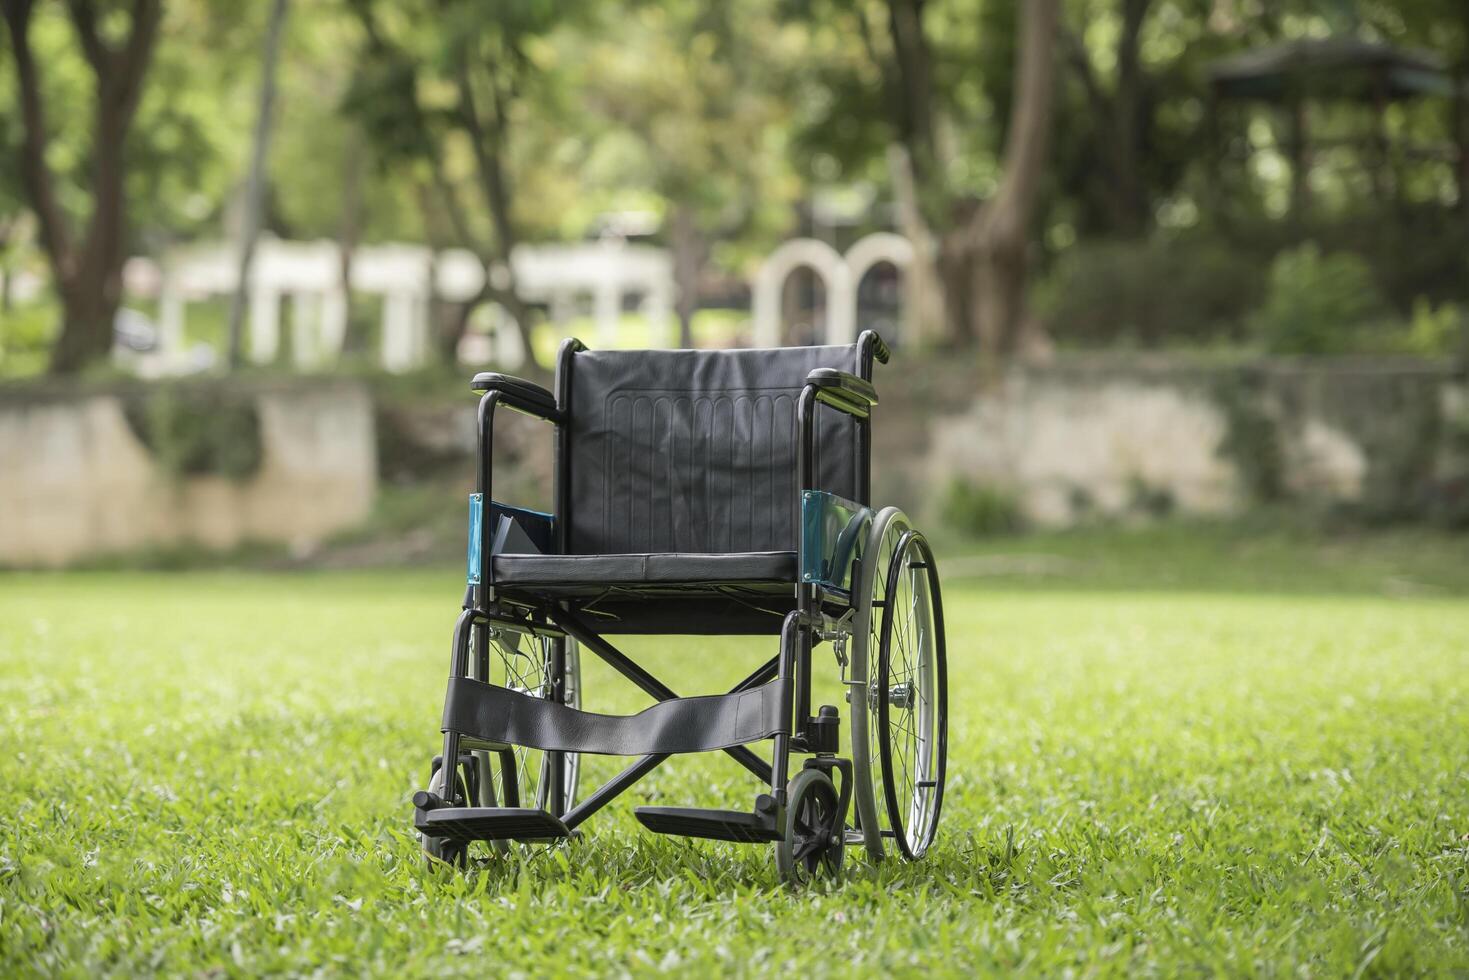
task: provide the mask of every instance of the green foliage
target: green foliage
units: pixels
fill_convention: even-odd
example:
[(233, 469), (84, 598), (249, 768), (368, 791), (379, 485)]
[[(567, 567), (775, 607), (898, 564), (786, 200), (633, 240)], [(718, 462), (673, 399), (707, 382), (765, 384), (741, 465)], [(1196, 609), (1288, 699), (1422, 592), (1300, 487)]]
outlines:
[(258, 470), (263, 455), (259, 417), (253, 398), (213, 388), (163, 386), (129, 400), (126, 412), (130, 425), (164, 470), (176, 477), (215, 475), (243, 481)]
[(1406, 337), (1406, 347), (1410, 352), (1426, 356), (1452, 356), (1462, 349), (1469, 322), (1458, 304), (1448, 303), (1436, 307), (1425, 297), (1419, 297), (1414, 303), (1409, 327)]
[(363, 38), (337, 102), (363, 134), (378, 178), (412, 191), (404, 215), (417, 221), (430, 243), (468, 248), (488, 256), (520, 240), (563, 235), (562, 214), (575, 203), (579, 170), (588, 157), (586, 122), (565, 94), (592, 32), (576, 35), (582, 45), (567, 58), (558, 42), (587, 26), (590, 4), (518, 0), (490, 5), (462, 0), (404, 3), (357, 0), (350, 4)]
[[(1017, 18), (1024, 5), (976, 0), (937, 0), (921, 6), (926, 42), (903, 74), (884, 5), (843, 0), (753, 0), (736, 7), (685, 0), (604, 4), (534, 0), (351, 0), (343, 4), (293, 4), (282, 59), (267, 228), (283, 237), (421, 241), (491, 253), (504, 229), (523, 242), (584, 239), (609, 210), (661, 214), (661, 239), (739, 279), (783, 237), (823, 225), (822, 203), (840, 195), (870, 203), (830, 231), (839, 247), (863, 231), (893, 225), (895, 196), (888, 151), (906, 133), (904, 80), (927, 89), (935, 138), (916, 188), (921, 209), (940, 231), (996, 190), (1014, 93)], [(1442, 353), (1452, 349), (1448, 309), (1469, 305), (1469, 228), (1455, 202), (1464, 192), (1448, 155), (1411, 150), (1453, 144), (1452, 116), (1436, 98), (1392, 105), (1385, 131), (1393, 147), (1384, 160), (1359, 136), (1371, 130), (1370, 108), (1323, 102), (1312, 107), (1312, 132), (1331, 144), (1312, 154), (1310, 207), (1288, 215), (1289, 170), (1262, 149), (1284, 139), (1272, 107), (1233, 104), (1211, 114), (1206, 73), (1211, 60), (1256, 45), (1335, 32), (1431, 49), (1450, 65), (1469, 65), (1469, 33), (1456, 0), (1319, 5), (1290, 0), (1263, 17), (1253, 6), (1174, 0), (1066, 0), (1058, 50), (1055, 112), (1036, 222), (1050, 268), (1035, 290), (1035, 304), (1063, 346), (1233, 344), (1251, 327), (1270, 350)], [(249, 147), (266, 5), (204, 0), (169, 0), (127, 150), (130, 253), (155, 255), (180, 242), (217, 237)], [(93, 90), (65, 3), (37, 4), (34, 33), (62, 208), (78, 229), (91, 206)], [(13, 66), (0, 30), (0, 159), (16, 160), (21, 133)], [(497, 156), (510, 220), (493, 221), (485, 190), (494, 180), (478, 160), (485, 149)], [(0, 223), (23, 207), (18, 167), (0, 167)], [(1335, 253), (1360, 255), (1388, 309), (1363, 282)], [(1387, 316), (1406, 317), (1417, 302), (1412, 329), (1384, 329)], [(1312, 240), (1333, 254), (1310, 261), (1297, 247)], [(459, 83), (471, 92), (478, 125), (470, 126)], [(113, 10), (103, 33), (122, 25), (126, 13)], [(1269, 277), (1270, 259), (1289, 249)]]
[[(576, 86), (582, 100), (597, 111), (586, 121), (604, 150), (585, 171), (593, 201), (604, 204), (642, 190), (664, 212), (663, 239), (725, 259), (737, 257), (753, 237), (765, 243), (784, 233), (802, 184), (788, 166), (785, 130), (790, 107), (792, 70), (801, 48), (775, 21), (775, 4), (765, 0), (741, 4), (736, 15), (734, 8), (681, 0), (624, 9), (604, 8), (593, 41), (585, 46), (576, 71)], [(699, 241), (675, 240), (676, 232)]]
[(980, 536), (1009, 533), (1022, 529), (1024, 523), (1019, 504), (1012, 493), (993, 486), (955, 479), (950, 484), (941, 504), (941, 519), (946, 526), (973, 535)]
[(43, 370), (51, 345), (57, 334), (61, 316), (59, 304), (48, 297), (41, 301), (13, 307), (5, 313), (0, 321), (0, 374), (15, 375), (34, 373), (30, 369)]
[(1263, 403), (1259, 386), (1253, 378), (1228, 375), (1216, 384), (1215, 397), (1224, 412), (1228, 427), (1219, 450), (1235, 464), (1245, 486), (1256, 501), (1267, 503), (1280, 500), (1285, 494), (1285, 464), (1281, 433), (1275, 418)]
[(1174, 513), (1178, 502), (1169, 488), (1155, 486), (1138, 476), (1133, 476), (1129, 482), (1129, 506), (1132, 511), (1156, 519), (1166, 518)]
[[(0, 681), (9, 696), (0, 720), (0, 971), (8, 975), (484, 975), (487, 962), (503, 974), (845, 975), (1152, 975), (1217, 974), (1421, 975), (1469, 971), (1463, 907), (1469, 744), (1469, 607), (1461, 601), (1381, 595), (1438, 553), (1465, 586), (1461, 548), (1343, 539), (1311, 546), (1160, 529), (1145, 535), (1089, 534), (1005, 541), (1005, 551), (1068, 549), (1080, 570), (1036, 583), (966, 579), (954, 558), (945, 574), (951, 713), (949, 785), (937, 844), (924, 861), (869, 868), (850, 850), (844, 882), (797, 893), (776, 886), (766, 847), (658, 838), (643, 831), (629, 813), (636, 803), (746, 807), (759, 786), (718, 754), (676, 758), (586, 824), (579, 840), (495, 859), (482, 848), (465, 876), (427, 873), (410, 826), (409, 793), (424, 785), (438, 736), (444, 667), (432, 649), (457, 610), (462, 569), (389, 574), (11, 576), (0, 590)], [(681, 639), (655, 638), (636, 648), (640, 660), (689, 693), (728, 686), (771, 653), (769, 639), (703, 638), (697, 663)], [(587, 704), (595, 711), (635, 712), (647, 700), (594, 658), (585, 658)], [(1089, 584), (1123, 559), (1134, 573), (1131, 592)], [(612, 775), (623, 760), (587, 759), (588, 785)], [(1278, 580), (1290, 597), (1237, 583)]]
[[(233, 163), (248, 141), (250, 100), (231, 98), (240, 68), (254, 58), (249, 42), (252, 6), (199, 0), (167, 4), (152, 63), (126, 144), (128, 210), (142, 242), (152, 243), (181, 234), (196, 234), (210, 227), (237, 178)], [(94, 82), (64, 5), (38, 3), (31, 27), (51, 143), (46, 162), (57, 178), (60, 204), (73, 222), (85, 221), (91, 209)], [(0, 28), (0, 147), (7, 162), (17, 160), (22, 131), (8, 33)], [(8, 196), (21, 201), (19, 167), (0, 167), (0, 218), (8, 213)], [(117, 10), (105, 18), (102, 32), (126, 31), (130, 21)]]
[(1151, 347), (1203, 342), (1238, 336), (1241, 323), (1260, 298), (1263, 284), (1258, 265), (1223, 242), (1201, 235), (1137, 240), (1098, 241), (1080, 244), (1066, 252), (1049, 274), (1035, 286), (1034, 309), (1046, 322), (1050, 333), (1063, 345), (1096, 346), (1119, 343)]
[(1342, 252), (1326, 254), (1313, 242), (1279, 254), (1271, 267), (1264, 306), (1250, 320), (1252, 334), (1271, 352), (1286, 354), (1326, 354), (1351, 350), (1356, 331), (1384, 317), (1387, 305), (1375, 282), (1369, 265), (1357, 255)]

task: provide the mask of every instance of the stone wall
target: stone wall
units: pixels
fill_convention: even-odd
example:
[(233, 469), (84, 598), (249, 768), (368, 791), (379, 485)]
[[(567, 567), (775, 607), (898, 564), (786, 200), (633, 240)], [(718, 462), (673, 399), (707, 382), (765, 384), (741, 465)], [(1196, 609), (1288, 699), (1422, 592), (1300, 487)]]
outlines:
[(932, 409), (922, 427), (896, 421), (908, 438), (886, 445), (886, 458), (921, 478), (888, 489), (903, 497), (900, 503), (936, 517), (945, 489), (959, 482), (1009, 495), (1030, 522), (1048, 527), (1160, 509), (1195, 514), (1229, 514), (1263, 501), (1289, 500), (1346, 509), (1374, 518), (1469, 517), (1469, 391), (1462, 376), (1446, 365), (1409, 361), (1313, 360), (1218, 364), (1167, 358), (1070, 357), (1041, 368), (1019, 369), (987, 385), (957, 382), (941, 369), (924, 381), (884, 385), (883, 424), (914, 409), (915, 394)]
[[(899, 505), (931, 527), (946, 518), (944, 500), (957, 484), (1002, 495), (1032, 524), (1052, 526), (1145, 513), (1229, 514), (1269, 500), (1348, 509), (1370, 518), (1439, 519), (1469, 527), (1469, 385), (1450, 366), (1423, 362), (1318, 360), (1223, 363), (1153, 356), (1071, 356), (995, 378), (984, 375), (970, 359), (899, 353), (875, 378), (881, 398), (875, 425), (874, 501)], [(0, 388), (0, 566), (54, 566), (111, 553), (192, 543), (222, 549), (247, 541), (280, 542), (300, 553), (368, 517), (380, 476), (395, 484), (441, 482), (455, 550), (459, 549), (462, 495), (473, 482), (474, 399), (458, 384), (408, 398), (387, 384), (371, 392), (349, 382), (303, 381), (169, 384), (79, 393), (57, 388)], [(160, 396), (189, 411), (206, 412), (224, 396), (253, 407), (251, 431), (259, 450), (247, 473), (199, 472), (150, 442), (139, 411)], [(496, 426), (495, 497), (528, 506), (545, 506), (550, 498), (550, 442), (544, 423), (502, 412)]]
[(0, 565), (56, 566), (111, 553), (192, 543), (212, 548), (228, 548), (247, 541), (284, 543), (296, 551), (309, 550), (330, 533), (363, 521), (370, 511), (378, 480), (371, 398), (355, 385), (317, 382), (253, 387), (230, 384), (231, 396), (252, 407), (259, 443), (258, 460), (247, 475), (171, 471), (145, 443), (136, 421), (139, 407), (167, 391), (188, 412), (196, 397), (201, 412), (218, 403), (217, 384), (78, 394), (44, 388), (0, 391)]
[[(1469, 388), (1452, 365), (1409, 360), (1283, 359), (1244, 361), (1153, 355), (1063, 355), (1044, 366), (1016, 369), (1000, 377), (985, 375), (973, 358), (896, 351), (892, 363), (874, 371), (881, 402), (875, 413), (873, 495), (878, 504), (896, 504), (934, 527), (945, 517), (944, 499), (957, 482), (1008, 497), (1029, 523), (1048, 527), (1141, 514), (1229, 515), (1264, 502), (1292, 502), (1352, 510), (1364, 517), (1422, 519), (1460, 512), (1469, 523)], [(399, 484), (455, 458), (467, 462), (474, 450), (474, 401), (455, 390), (430, 399), (395, 400), (385, 390), (376, 401), (383, 476)], [(501, 412), (496, 435), (496, 496), (529, 506), (548, 506), (551, 461), (544, 423)]]

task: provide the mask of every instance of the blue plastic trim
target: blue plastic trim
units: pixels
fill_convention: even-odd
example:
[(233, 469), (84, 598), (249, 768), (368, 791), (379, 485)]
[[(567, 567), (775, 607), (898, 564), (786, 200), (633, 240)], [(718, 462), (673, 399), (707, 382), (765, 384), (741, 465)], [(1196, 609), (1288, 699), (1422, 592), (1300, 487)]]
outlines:
[(852, 562), (860, 556), (874, 513), (871, 508), (827, 492), (807, 490), (802, 494), (802, 511), (801, 582), (850, 593)]
[[(554, 553), (554, 515), (535, 510), (507, 505), (491, 500), (488, 518), (494, 522), (495, 533), (492, 537), (492, 548), (499, 547), (499, 534), (506, 520), (513, 522), (533, 545), (543, 553)], [(470, 512), (467, 553), (466, 578), (469, 585), (478, 585), (482, 582), (484, 566), (481, 543), (483, 539), (482, 530), (485, 517), (483, 495), (476, 493), (469, 496)]]
[(483, 567), (481, 550), (483, 511), (483, 494), (476, 493), (469, 496), (469, 525), (467, 559), (467, 582), (471, 585), (481, 585)]

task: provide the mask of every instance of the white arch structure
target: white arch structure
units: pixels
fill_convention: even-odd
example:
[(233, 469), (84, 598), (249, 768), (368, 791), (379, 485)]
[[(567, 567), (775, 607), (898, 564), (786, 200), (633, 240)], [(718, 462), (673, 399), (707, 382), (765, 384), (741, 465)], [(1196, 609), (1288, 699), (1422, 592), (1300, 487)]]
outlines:
[(887, 261), (906, 274), (914, 260), (914, 249), (906, 237), (890, 232), (879, 232), (868, 235), (854, 243), (843, 256), (827, 243), (811, 238), (791, 239), (775, 249), (760, 266), (755, 280), (752, 312), (755, 341), (761, 347), (781, 346), (781, 293), (786, 279), (798, 268), (809, 267), (821, 277), (826, 293), (826, 343), (846, 345), (855, 341), (857, 329), (857, 290), (863, 278), (874, 265)]
[[(598, 346), (615, 346), (624, 295), (634, 294), (651, 325), (655, 342), (673, 340), (672, 302), (674, 290), (671, 258), (665, 249), (609, 239), (595, 242), (518, 247), (510, 258), (522, 299), (550, 304), (553, 322), (569, 314), (579, 296), (592, 296)], [(347, 296), (341, 281), (341, 254), (335, 242), (288, 242), (266, 237), (258, 244), (249, 287), (249, 355), (254, 361), (269, 362), (276, 358), (280, 344), (281, 299), (292, 297), (291, 359), (297, 367), (312, 368), (328, 364), (340, 354), (347, 326)], [(460, 302), (480, 292), (487, 270), (473, 254), (456, 248), (437, 253), (421, 245), (390, 243), (357, 247), (351, 262), (351, 289), (383, 296), (381, 362), (388, 371), (407, 371), (425, 362), (428, 350), (430, 301), (435, 297)], [(186, 306), (190, 301), (235, 291), (239, 280), (236, 249), (223, 243), (179, 249), (164, 256), (160, 263), (142, 257), (129, 260), (123, 273), (127, 291), (134, 296), (157, 297), (160, 305), (160, 357), (164, 374), (181, 361)], [(489, 348), (501, 362), (513, 368), (525, 354), (515, 331), (496, 329)], [(490, 275), (506, 276), (498, 267)]]

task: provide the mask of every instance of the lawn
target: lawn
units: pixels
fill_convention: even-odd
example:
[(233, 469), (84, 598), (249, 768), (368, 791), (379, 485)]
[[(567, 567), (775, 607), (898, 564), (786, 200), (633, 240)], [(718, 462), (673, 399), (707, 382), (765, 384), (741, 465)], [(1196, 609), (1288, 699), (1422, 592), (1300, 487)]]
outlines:
[[(660, 838), (641, 831), (628, 813), (634, 801), (747, 806), (759, 787), (723, 756), (677, 759), (589, 824), (583, 839), (453, 875), (426, 873), (409, 822), (409, 795), (427, 779), (460, 585), (453, 572), (6, 575), (0, 590), (0, 974), (501, 974), (922, 972), (1357, 974), (1469, 972), (1469, 591), (1441, 556), (1469, 543), (1442, 544), (1425, 588), (1399, 588), (1413, 551), (1400, 543), (1326, 552), (1280, 543), (1251, 558), (1270, 590), (1251, 590), (1248, 569), (1221, 576), (1221, 543), (1168, 533), (1157, 539), (1081, 537), (1048, 549), (1023, 541), (965, 549), (948, 581), (952, 721), (950, 778), (939, 842), (924, 863), (867, 869), (852, 849), (844, 882), (795, 894), (777, 885), (768, 849)], [(769, 643), (667, 640), (628, 646), (690, 691), (734, 680)], [(630, 711), (644, 703), (623, 684), (588, 665), (588, 707)], [(609, 774), (616, 760), (595, 760), (591, 775)]]

